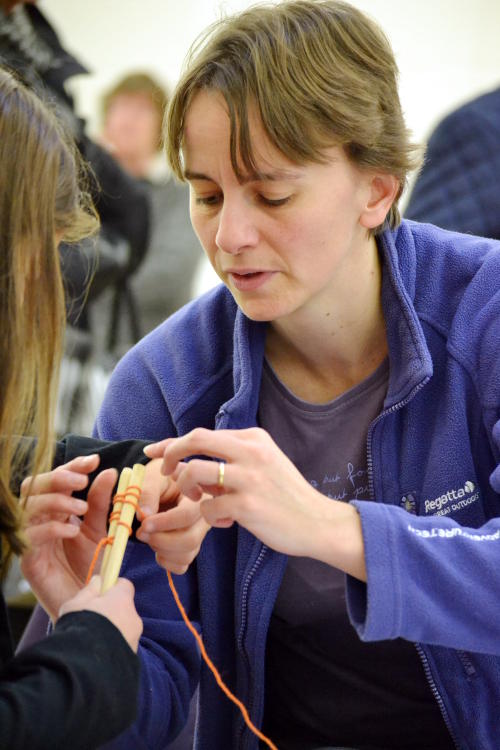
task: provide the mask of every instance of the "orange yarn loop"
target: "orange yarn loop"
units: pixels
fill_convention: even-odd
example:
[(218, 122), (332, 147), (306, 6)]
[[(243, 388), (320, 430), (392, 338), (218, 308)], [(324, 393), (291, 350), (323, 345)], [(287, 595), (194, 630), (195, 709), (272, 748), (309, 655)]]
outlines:
[[(139, 506), (139, 502), (141, 490), (137, 485), (131, 485), (124, 494), (116, 494), (113, 499), (112, 504), (113, 508), (118, 502), (122, 505), (129, 504), (134, 506), (136, 511), (137, 516), (142, 522), (144, 514)], [(85, 581), (86, 586), (90, 582), (101, 551), (105, 545), (112, 545), (115, 536), (106, 536), (99, 541), (94, 552)], [(112, 511), (108, 519), (109, 523), (116, 520), (116, 525), (120, 525), (125, 526), (128, 530), (130, 536), (132, 533), (132, 527), (128, 524), (119, 520), (120, 516), (120, 511)], [(133, 499), (128, 499), (128, 494), (132, 495)]]
[[(122, 499), (118, 501), (122, 503), (122, 505), (129, 504), (135, 507), (136, 514), (139, 521), (142, 521), (144, 518), (144, 514), (141, 509), (139, 505), (139, 500), (141, 496), (141, 488), (136, 485), (129, 485)], [(128, 499), (128, 495), (132, 495), (133, 499)], [(112, 504), (115, 505), (115, 499)]]
[(226, 685), (208, 654), (205, 648), (202, 638), (192, 624), (181, 601), (172, 579), (170, 571), (167, 570), (167, 578), (175, 601), (186, 625), (194, 637), (199, 647), (204, 660), (214, 676), (217, 683), (226, 696), (239, 708), (247, 725), (253, 733), (267, 745), (272, 750), (278, 750), (271, 740), (264, 735), (253, 723), (251, 720), (246, 707), (230, 690)]
[(105, 545), (112, 544), (114, 537), (108, 537), (108, 536), (101, 539), (97, 545), (89, 567), (85, 582), (86, 586), (90, 582), (100, 553)]

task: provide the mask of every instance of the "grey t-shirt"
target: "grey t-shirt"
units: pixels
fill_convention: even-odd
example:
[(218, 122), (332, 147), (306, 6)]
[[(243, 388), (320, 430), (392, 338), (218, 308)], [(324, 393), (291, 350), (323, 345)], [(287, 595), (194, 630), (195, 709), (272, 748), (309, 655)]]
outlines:
[(384, 361), (372, 375), (334, 400), (325, 404), (311, 404), (296, 397), (277, 377), (269, 364), (265, 361), (259, 403), (259, 424), (270, 433), (277, 444), (293, 462), (302, 475), (319, 491), (327, 496), (338, 500), (369, 499), (366, 450), (367, 434), (371, 423), (381, 411), (387, 388), (389, 371), (388, 360)]
[[(401, 640), (372, 643), (362, 643), (348, 620), (345, 598), (345, 575), (320, 561), (290, 556), (271, 619), (266, 650), (266, 685), (264, 730), (282, 750), (304, 750), (330, 745), (389, 750), (448, 750), (453, 744), (429, 687), (414, 645)], [(300, 400), (280, 382), (268, 363), (264, 364), (259, 406), (259, 421), (306, 479), (324, 495), (342, 501), (371, 500), (367, 464), (367, 436), (371, 422), (381, 413), (388, 383), (389, 365), (386, 359), (368, 378), (329, 403), (313, 404)]]

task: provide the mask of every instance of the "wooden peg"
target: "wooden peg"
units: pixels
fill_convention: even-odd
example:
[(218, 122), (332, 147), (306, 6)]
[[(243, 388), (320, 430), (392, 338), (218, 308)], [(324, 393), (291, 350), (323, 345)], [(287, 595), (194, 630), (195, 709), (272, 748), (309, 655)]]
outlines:
[(116, 521), (115, 533), (113, 542), (102, 579), (101, 593), (105, 592), (115, 584), (119, 574), (123, 559), (129, 535), (129, 530), (132, 526), (133, 521), (136, 511), (136, 506), (142, 485), (145, 471), (145, 466), (142, 464), (134, 464), (132, 472), (129, 482), (125, 491), (119, 520)]
[[(125, 467), (122, 471), (119, 478), (116, 494), (118, 496), (124, 496), (132, 474), (132, 469), (129, 467)], [(110, 522), (108, 532), (108, 537), (114, 537), (116, 531), (117, 523), (121, 513), (122, 505), (122, 501), (115, 501), (112, 511), (113, 518)], [(109, 543), (105, 548), (100, 573), (103, 580), (111, 551), (111, 546)]]

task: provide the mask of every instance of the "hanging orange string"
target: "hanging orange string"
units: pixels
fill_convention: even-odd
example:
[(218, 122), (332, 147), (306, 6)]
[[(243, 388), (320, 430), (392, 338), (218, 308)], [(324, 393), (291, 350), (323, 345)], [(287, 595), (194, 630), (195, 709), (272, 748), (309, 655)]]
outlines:
[[(264, 735), (252, 722), (247, 709), (243, 702), (238, 699), (225, 684), (219, 672), (207, 653), (201, 637), (191, 622), (181, 601), (172, 579), (171, 572), (167, 571), (168, 582), (179, 611), (187, 627), (194, 637), (199, 647), (202, 657), (212, 673), (217, 683), (226, 696), (239, 708), (245, 722), (251, 731), (272, 750), (278, 750), (271, 740)], [(128, 499), (122, 494), (114, 496), (113, 507), (117, 502), (134, 505), (138, 517), (142, 522), (144, 515), (139, 506), (139, 501), (141, 489), (135, 485), (127, 487), (126, 495), (132, 494), (134, 499)], [(97, 544), (87, 575), (86, 584), (90, 581), (101, 550), (105, 545), (112, 544), (114, 537), (106, 536)], [(132, 531), (131, 526), (121, 521), (117, 520), (117, 525), (127, 526), (130, 535)], [(114, 511), (110, 515), (110, 520), (116, 520), (117, 516)]]
[(199, 647), (203, 658), (213, 675), (218, 685), (225, 694), (240, 710), (247, 725), (253, 733), (267, 745), (272, 750), (278, 750), (271, 740), (264, 735), (253, 723), (251, 720), (246, 707), (231, 691), (226, 685), (217, 669), (206, 651), (202, 638), (192, 624), (181, 601), (172, 579), (171, 573), (167, 569), (167, 578), (175, 601), (186, 625), (194, 637)]

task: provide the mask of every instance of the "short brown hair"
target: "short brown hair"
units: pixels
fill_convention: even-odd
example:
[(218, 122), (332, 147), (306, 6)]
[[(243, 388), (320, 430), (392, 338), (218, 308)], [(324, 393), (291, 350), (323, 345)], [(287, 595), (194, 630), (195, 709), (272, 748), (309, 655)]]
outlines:
[(390, 44), (378, 25), (350, 4), (336, 0), (290, 0), (275, 5), (260, 5), (216, 22), (202, 36), (191, 50), (186, 69), (172, 95), (165, 122), (165, 140), (167, 157), (175, 174), (183, 180), (181, 153), (186, 113), (195, 93), (201, 89), (216, 90), (225, 98), (231, 125), (230, 152), (235, 173), (240, 176), (239, 158), (247, 170), (255, 173), (256, 167), (249, 131), (250, 106), (256, 105), (269, 140), (283, 154), (296, 163), (323, 162), (325, 149), (333, 145), (342, 146), (350, 159), (362, 168), (374, 168), (397, 177), (400, 188), (386, 221), (391, 227), (396, 226), (400, 219), (397, 203), (405, 186), (409, 171), (417, 167), (420, 160), (420, 148), (412, 143), (404, 121), (397, 86), (398, 71)]

